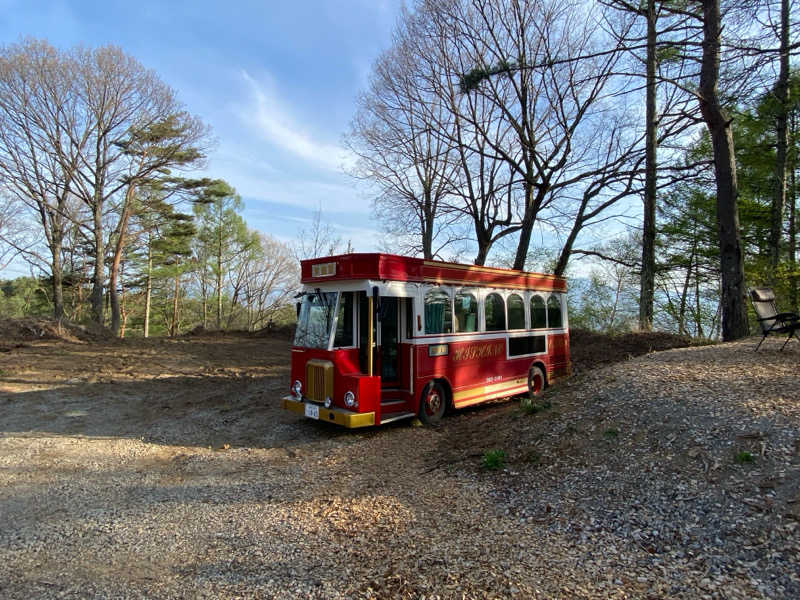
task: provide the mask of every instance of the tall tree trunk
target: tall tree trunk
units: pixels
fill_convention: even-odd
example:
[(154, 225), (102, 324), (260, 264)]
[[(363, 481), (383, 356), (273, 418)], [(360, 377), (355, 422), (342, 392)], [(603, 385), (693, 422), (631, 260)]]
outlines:
[(178, 312), (178, 308), (179, 304), (178, 301), (180, 290), (180, 273), (176, 271), (174, 286), (172, 320), (170, 326), (170, 336), (173, 337), (177, 334)]
[[(520, 230), (520, 236), (513, 266), (513, 269), (520, 270), (525, 269), (531, 236), (536, 214), (534, 207), (534, 188), (528, 181), (524, 185), (524, 189), (526, 208), (522, 224)], [(540, 192), (537, 196), (542, 196)]]
[(217, 294), (216, 319), (216, 325), (218, 330), (222, 328), (222, 281), (221, 260), (218, 260), (217, 267), (218, 269), (216, 278)]
[(222, 328), (222, 255), (223, 251), (222, 244), (222, 228), (221, 225), (218, 229), (218, 245), (216, 249), (217, 269), (216, 274), (217, 296), (217, 304), (216, 325), (218, 330)]
[(646, 13), (647, 25), (646, 88), (646, 131), (645, 184), (642, 247), (642, 260), (640, 282), (639, 325), (641, 330), (648, 331), (652, 329), (655, 279), (656, 198), (657, 158), (656, 74), (656, 21), (655, 0), (649, 0)]
[(99, 201), (94, 204), (93, 211), (94, 257), (95, 259), (92, 282), (92, 290), (89, 298), (91, 307), (91, 316), (93, 321), (100, 326), (104, 326), (104, 308), (103, 295), (104, 273), (104, 257), (105, 249), (103, 236), (101, 203)]
[(145, 289), (144, 329), (143, 334), (145, 338), (149, 337), (149, 327), (151, 307), (152, 281), (152, 247), (151, 240), (148, 238), (148, 252), (147, 271)]
[(63, 283), (63, 273), (61, 257), (62, 245), (62, 239), (54, 230), (50, 246), (52, 258), (52, 262), (51, 266), (52, 276), (53, 308), (53, 314), (55, 319), (60, 321), (64, 316)]
[(431, 195), (431, 191), (427, 189), (423, 192), (425, 195), (425, 200), (423, 210), (423, 223), (422, 221), (423, 231), (422, 242), (423, 258), (426, 260), (433, 260), (433, 250), (432, 246), (433, 242), (435, 211), (432, 206)]
[[(796, 175), (796, 153), (793, 153), (790, 172), (789, 191), (789, 223), (788, 258), (791, 275), (790, 276), (790, 299), (792, 310), (796, 313), (800, 308), (798, 301), (797, 249), (797, 198)], [(792, 139), (795, 139), (796, 131), (794, 115), (792, 118)]]
[[(573, 247), (582, 226), (582, 219), (577, 218), (574, 223), (559, 255), (559, 257), (554, 270), (554, 275), (557, 277), (563, 277), (566, 270)], [(584, 200), (581, 211), (585, 207), (586, 201)]]
[(776, 100), (775, 115), (776, 142), (775, 185), (774, 194), (770, 209), (770, 226), (769, 247), (770, 265), (771, 269), (770, 276), (774, 286), (777, 275), (777, 269), (780, 258), (780, 248), (783, 229), (784, 209), (786, 205), (786, 186), (788, 138), (789, 78), (789, 0), (781, 0), (780, 56), (780, 62), (779, 75), (774, 88), (774, 95)]
[(699, 86), (701, 113), (710, 133), (712, 142), (717, 190), (717, 214), (720, 255), (722, 327), (722, 341), (731, 341), (747, 336), (749, 332), (746, 309), (743, 253), (740, 235), (738, 208), (738, 189), (731, 123), (720, 102), (717, 88), (719, 75), (721, 21), (720, 0), (704, 0), (703, 5), (703, 50)]
[(126, 295), (124, 285), (122, 283), (121, 288), (120, 315), (121, 319), (119, 334), (120, 339), (125, 337), (126, 326), (128, 317), (128, 312), (126, 308)]
[(476, 265), (481, 266), (485, 265), (491, 245), (490, 241), (484, 238), (483, 239), (479, 237), (477, 241), (478, 245), (478, 251), (475, 258), (474, 263)]
[(130, 200), (132, 196), (132, 187), (131, 185), (126, 193), (126, 197), (120, 219), (118, 235), (110, 268), (109, 281), (109, 288), (108, 292), (110, 300), (111, 316), (111, 328), (115, 335), (119, 335), (120, 331), (121, 315), (119, 296), (117, 290), (117, 286), (122, 255), (126, 242), (127, 228), (130, 216)]
[(684, 280), (683, 287), (680, 299), (680, 303), (678, 323), (679, 334), (684, 335), (688, 334), (688, 328), (686, 325), (687, 299), (689, 294), (689, 290), (691, 286), (691, 279), (693, 271), (693, 265), (695, 253), (696, 243), (692, 245), (692, 248)]

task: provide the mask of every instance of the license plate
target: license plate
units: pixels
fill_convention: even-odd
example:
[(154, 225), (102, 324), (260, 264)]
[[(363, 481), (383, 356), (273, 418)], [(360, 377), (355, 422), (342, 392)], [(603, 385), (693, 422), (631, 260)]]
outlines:
[(314, 419), (319, 419), (319, 408), (317, 405), (306, 403), (305, 406), (305, 416)]

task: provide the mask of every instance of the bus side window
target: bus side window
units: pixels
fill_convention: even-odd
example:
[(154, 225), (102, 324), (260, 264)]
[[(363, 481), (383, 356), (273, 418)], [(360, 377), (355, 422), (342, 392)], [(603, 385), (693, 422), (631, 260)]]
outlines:
[(455, 332), (473, 332), (477, 331), (478, 304), (475, 295), (467, 292), (457, 292), (454, 300), (455, 316)]
[(425, 322), (425, 334), (431, 334), (452, 333), (452, 314), (450, 297), (447, 292), (440, 290), (430, 290), (425, 296), (424, 314)]
[(551, 295), (548, 299), (547, 304), (547, 313), (549, 325), (550, 328), (557, 328), (562, 326), (561, 311), (561, 303), (559, 297), (555, 295)]
[(547, 327), (547, 312), (543, 298), (539, 295), (533, 295), (530, 300), (531, 322), (531, 329), (543, 329)]
[(511, 294), (508, 298), (508, 329), (510, 330), (525, 329), (525, 307), (524, 302), (521, 296), (517, 294)]
[(501, 331), (506, 329), (505, 322), (505, 304), (501, 295), (496, 293), (490, 293), (485, 300), (485, 322), (487, 331)]

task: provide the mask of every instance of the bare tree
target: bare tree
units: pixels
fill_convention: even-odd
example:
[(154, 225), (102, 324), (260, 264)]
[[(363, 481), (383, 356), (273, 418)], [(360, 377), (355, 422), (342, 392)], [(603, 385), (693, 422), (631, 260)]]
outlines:
[[(639, 138), (622, 127), (607, 126), (615, 98), (624, 93), (630, 85), (629, 77), (618, 77), (614, 72), (621, 55), (617, 48), (601, 51), (602, 34), (595, 14), (582, 3), (558, 2), (521, 3), (498, 0), (487, 2), (453, 0), (423, 3), (438, 36), (450, 36), (441, 58), (448, 61), (447, 73), (466, 91), (457, 112), (487, 143), (480, 155), (506, 163), (518, 188), (515, 221), (508, 226), (520, 234), (513, 268), (521, 269), (525, 267), (534, 226), (550, 217), (567, 215), (569, 205), (561, 202), (564, 198), (582, 196), (598, 178), (605, 180), (614, 169), (635, 164)], [(470, 95), (480, 96), (493, 107), (490, 114), (477, 117), (469, 109)], [(603, 193), (588, 195), (607, 209), (609, 197)], [(583, 227), (588, 221), (577, 219), (569, 223)], [(571, 206), (580, 209), (580, 201)]]
[(451, 142), (437, 130), (446, 122), (447, 107), (443, 99), (424, 86), (424, 73), (420, 73), (419, 49), (416, 25), (412, 14), (405, 12), (395, 34), (395, 44), (375, 62), (368, 90), (361, 94), (356, 115), (351, 124), (346, 145), (359, 158), (351, 174), (361, 179), (369, 180), (376, 188), (374, 204), (376, 214), (388, 232), (401, 239), (406, 238), (413, 240), (406, 251), (421, 253), (425, 259), (431, 259), (454, 240), (443, 233), (452, 222), (452, 215), (446, 213), (444, 199), (451, 190), (452, 176), (457, 167)]
[(290, 247), (297, 261), (322, 256), (330, 256), (343, 252), (346, 248), (350, 248), (350, 244), (345, 245), (342, 240), (335, 232), (331, 224), (323, 221), (322, 216), (322, 209), (320, 205), (313, 213), (309, 227), (298, 229), (296, 240)]
[(287, 246), (269, 235), (259, 234), (260, 255), (254, 260), (249, 260), (243, 263), (242, 291), (242, 300), (247, 312), (247, 326), (249, 330), (262, 329), (270, 323), (275, 312), (287, 304), (290, 298), (295, 291), (299, 281), (299, 271), (297, 262)]
[[(134, 59), (113, 46), (91, 49), (80, 47), (60, 52), (44, 41), (30, 40), (3, 49), (0, 65), (0, 170), (5, 188), (37, 212), (50, 252), (55, 315), (63, 314), (60, 256), (64, 233), (72, 220), (78, 222), (92, 239), (93, 271), (91, 301), (93, 320), (103, 325), (106, 248), (112, 244), (111, 278), (112, 326), (119, 328), (119, 305), (116, 293), (117, 274), (136, 188), (148, 179), (175, 167), (194, 166), (202, 155), (197, 146), (206, 141), (208, 132), (201, 122), (183, 111), (172, 90)], [(77, 205), (82, 203), (86, 211), (79, 211)]]
[(0, 193), (0, 270), (5, 268), (31, 243), (26, 241), (24, 233), (26, 228), (22, 207), (19, 202)]
[[(28, 40), (17, 44), (0, 49), (0, 182), (5, 193), (27, 207), (38, 223), (49, 251), (46, 261), (52, 278), (52, 295), (55, 319), (64, 315), (62, 281), (62, 245), (66, 231), (76, 211), (75, 180), (80, 155), (88, 139), (88, 129), (81, 119), (80, 105), (73, 82), (64, 67), (64, 56), (45, 42)], [(29, 247), (18, 249), (26, 253), (32, 251)]]

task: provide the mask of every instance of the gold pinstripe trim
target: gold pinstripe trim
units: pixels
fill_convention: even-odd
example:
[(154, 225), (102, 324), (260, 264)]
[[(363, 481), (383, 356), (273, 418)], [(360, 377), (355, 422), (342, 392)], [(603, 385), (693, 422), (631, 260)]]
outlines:
[(491, 267), (472, 265), (465, 265), (454, 263), (435, 261), (424, 261), (424, 266), (437, 267), (445, 267), (453, 269), (477, 272), (485, 272), (500, 273), (512, 276), (533, 276), (551, 279), (563, 279), (551, 274), (538, 273)]
[(562, 292), (566, 291), (566, 287), (563, 288), (554, 286), (550, 287), (542, 286), (524, 285), (508, 283), (471, 281), (426, 277), (423, 278), (425, 283), (430, 283), (456, 285), (463, 287), (496, 288), (501, 289), (513, 289), (539, 291), (553, 291)]
[(507, 391), (514, 390), (520, 387), (527, 389), (527, 379), (523, 377), (512, 380), (489, 385), (481, 385), (454, 392), (453, 397), (454, 404), (458, 405), (471, 399), (477, 397), (483, 398), (497, 393), (501, 395)]
[(528, 389), (527, 384), (523, 386), (514, 387), (495, 392), (488, 395), (481, 395), (471, 398), (466, 399), (454, 405), (457, 408), (462, 408), (494, 399), (506, 397), (527, 392)]

